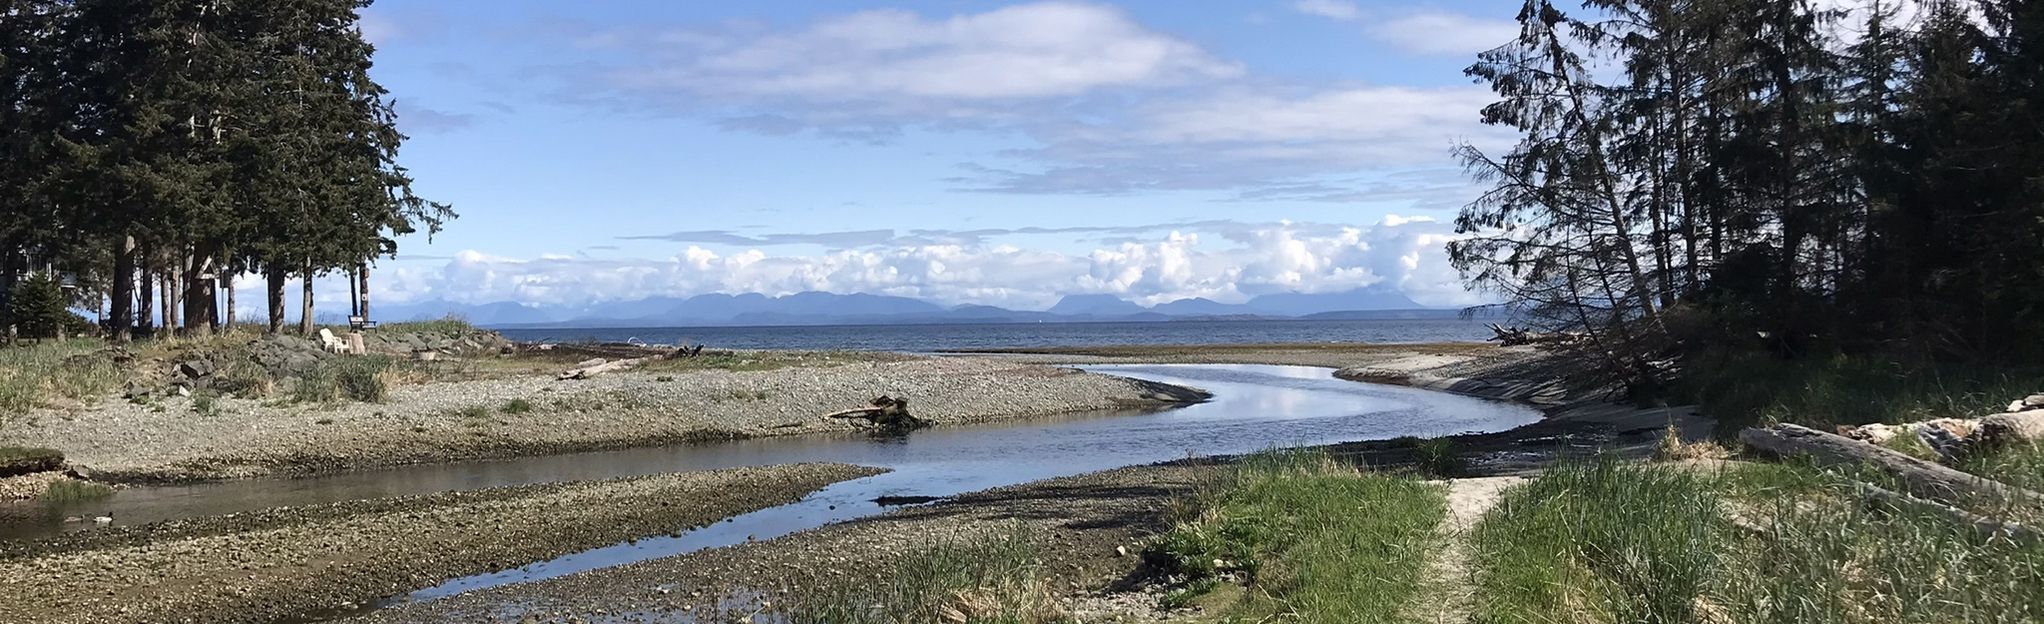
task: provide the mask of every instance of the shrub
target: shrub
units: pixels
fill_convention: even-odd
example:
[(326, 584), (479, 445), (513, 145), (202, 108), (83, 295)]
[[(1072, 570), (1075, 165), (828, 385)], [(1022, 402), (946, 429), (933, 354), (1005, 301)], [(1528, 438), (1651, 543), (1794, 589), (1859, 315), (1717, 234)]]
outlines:
[(75, 329), (74, 315), (70, 312), (62, 287), (52, 276), (45, 274), (32, 274), (16, 283), (8, 297), (8, 305), (5, 311), (5, 323), (15, 325), (23, 338), (53, 338), (64, 332)]
[(275, 391), (276, 381), (269, 371), (249, 358), (231, 358), (224, 363), (215, 372), (211, 382), (212, 388), (222, 393), (242, 398), (262, 398), (270, 396)]

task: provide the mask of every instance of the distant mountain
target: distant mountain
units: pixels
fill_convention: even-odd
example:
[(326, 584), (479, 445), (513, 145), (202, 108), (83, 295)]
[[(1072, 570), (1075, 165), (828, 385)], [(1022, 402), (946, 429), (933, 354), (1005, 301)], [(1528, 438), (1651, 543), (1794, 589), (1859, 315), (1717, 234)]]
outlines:
[(1451, 317), (1455, 310), (1428, 310), (1390, 288), (1367, 288), (1338, 293), (1261, 295), (1241, 304), (1227, 304), (1203, 298), (1182, 299), (1147, 308), (1109, 294), (1068, 295), (1046, 311), (1027, 311), (980, 305), (946, 307), (914, 298), (856, 293), (806, 292), (777, 297), (760, 294), (706, 294), (684, 298), (662, 297), (580, 306), (543, 306), (506, 302), (470, 305), (437, 300), (408, 304), (377, 306), (376, 319), (386, 322), (459, 316), (479, 325), (498, 327), (672, 327), (750, 325), (904, 324), (1143, 321), (1180, 320), (1235, 320), (1265, 318), (1353, 319)]
[(1138, 314), (1147, 311), (1143, 307), (1110, 294), (1081, 294), (1066, 296), (1045, 312), (1053, 315), (1076, 316), (1112, 316)]
[(1189, 298), (1174, 301), (1152, 307), (1150, 311), (1172, 316), (1222, 316), (1244, 314), (1249, 313), (1239, 306), (1224, 304), (1204, 298)]
[(1341, 311), (1410, 309), (1425, 308), (1394, 289), (1381, 287), (1370, 287), (1337, 293), (1284, 293), (1261, 295), (1242, 305), (1246, 313), (1276, 316), (1302, 316)]

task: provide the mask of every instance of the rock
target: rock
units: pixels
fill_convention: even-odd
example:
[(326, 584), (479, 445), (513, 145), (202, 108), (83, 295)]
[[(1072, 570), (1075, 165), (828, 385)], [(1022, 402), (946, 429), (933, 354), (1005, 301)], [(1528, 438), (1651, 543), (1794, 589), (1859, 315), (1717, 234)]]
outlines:
[(215, 370), (213, 363), (208, 360), (200, 359), (179, 362), (176, 366), (176, 374), (191, 379), (197, 379), (210, 376)]

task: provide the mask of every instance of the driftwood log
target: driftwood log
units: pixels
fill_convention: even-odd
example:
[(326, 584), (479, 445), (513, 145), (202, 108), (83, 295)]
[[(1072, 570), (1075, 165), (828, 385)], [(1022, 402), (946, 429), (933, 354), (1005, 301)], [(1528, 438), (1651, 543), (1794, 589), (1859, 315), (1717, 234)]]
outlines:
[(588, 379), (607, 372), (626, 370), (648, 362), (675, 358), (687, 351), (676, 350), (651, 356), (614, 360), (598, 358), (578, 363), (575, 367), (558, 374), (556, 378), (562, 380), (577, 379)]
[(1875, 503), (1899, 510), (1919, 509), (1940, 515), (1957, 524), (1970, 527), (1984, 537), (2004, 537), (2023, 542), (2034, 542), (2044, 534), (2034, 527), (2020, 523), (2001, 521), (1942, 503), (1923, 499), (1864, 483), (1858, 483), (1859, 493), (1870, 503)]
[(830, 413), (822, 417), (829, 419), (861, 419), (874, 426), (893, 431), (904, 431), (923, 428), (929, 426), (928, 422), (915, 417), (908, 412), (906, 398), (897, 398), (884, 395), (871, 400), (868, 407), (848, 409)]
[(1538, 332), (1514, 326), (1509, 327), (1494, 323), (1486, 325), (1495, 335), (1489, 340), (1498, 342), (1505, 346), (1535, 345), (1542, 344), (1562, 344), (1575, 341), (1579, 336), (1575, 334), (1563, 332)]
[(1963, 503), (1982, 500), (2033, 503), (2044, 501), (2044, 497), (2032, 491), (2008, 485), (1914, 457), (1873, 444), (1792, 424), (1783, 424), (1762, 428), (1747, 428), (1739, 434), (1740, 441), (1757, 450), (1781, 457), (1804, 457), (1819, 465), (1868, 465), (1896, 477), (1909, 494), (1946, 503)]

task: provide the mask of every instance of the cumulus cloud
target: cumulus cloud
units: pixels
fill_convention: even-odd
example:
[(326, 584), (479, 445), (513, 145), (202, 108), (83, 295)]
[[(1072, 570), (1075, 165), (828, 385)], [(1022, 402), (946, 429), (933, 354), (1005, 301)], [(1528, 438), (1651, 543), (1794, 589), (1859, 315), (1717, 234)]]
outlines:
[(1447, 306), (1474, 303), (1473, 296), (1461, 288), (1443, 255), (1442, 244), (1456, 237), (1449, 226), (1425, 217), (1393, 217), (1371, 227), (1305, 223), (1210, 223), (1146, 236), (1082, 253), (1063, 253), (983, 240), (969, 244), (927, 244), (839, 250), (809, 255), (771, 255), (760, 249), (720, 252), (692, 244), (665, 259), (610, 259), (558, 255), (519, 260), (466, 250), (438, 267), (401, 266), (378, 272), (380, 301), (402, 303), (443, 298), (465, 303), (512, 301), (537, 304), (578, 304), (718, 292), (781, 295), (804, 291), (859, 292), (915, 297), (951, 304), (983, 304), (1037, 310), (1070, 293), (1107, 293), (1150, 305), (1195, 296), (1231, 303), (1271, 292), (1336, 292), (1380, 284), (1392, 285), (1421, 303)]

